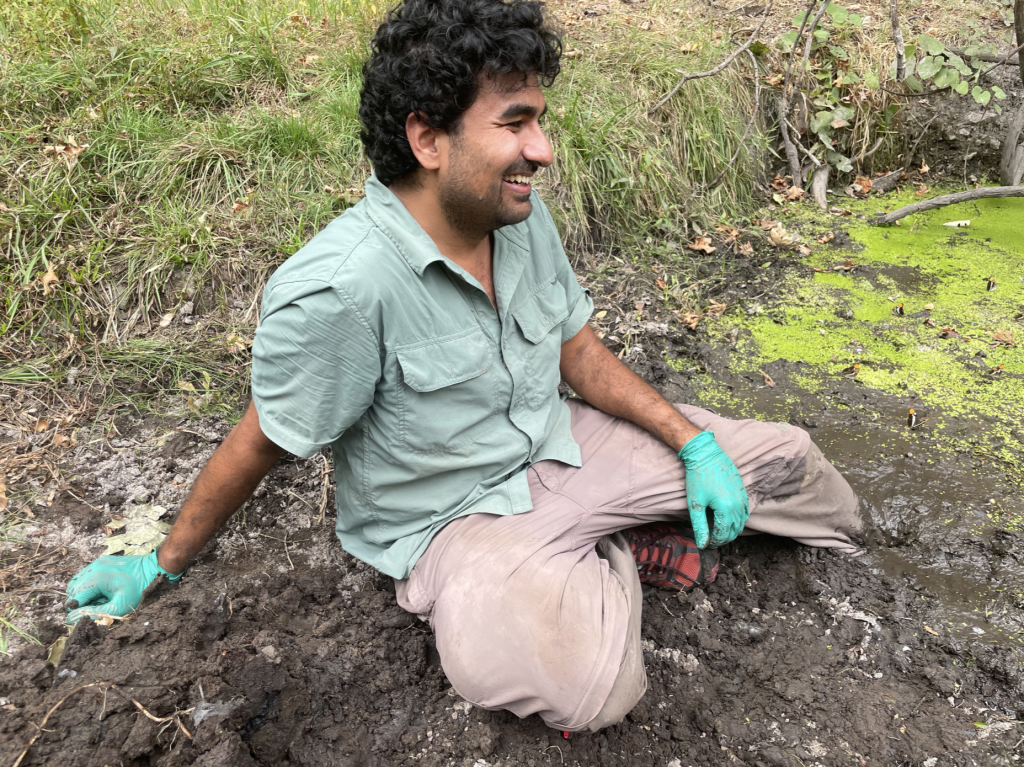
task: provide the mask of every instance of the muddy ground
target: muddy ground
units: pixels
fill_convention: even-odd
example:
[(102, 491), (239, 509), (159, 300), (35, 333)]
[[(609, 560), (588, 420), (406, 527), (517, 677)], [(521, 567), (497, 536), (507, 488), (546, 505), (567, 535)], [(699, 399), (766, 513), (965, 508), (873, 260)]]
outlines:
[[(1007, 765), (1020, 763), (1024, 738), (1024, 680), (1020, 652), (1022, 545), (1020, 534), (997, 528), (984, 535), (950, 535), (924, 529), (934, 517), (919, 506), (939, 503), (937, 488), (991, 489), (1000, 482), (954, 456), (934, 464), (899, 446), (866, 469), (852, 438), (866, 412), (902, 406), (842, 380), (830, 391), (803, 393), (799, 409), (777, 416), (807, 427), (860, 493), (871, 524), (872, 552), (860, 561), (766, 537), (746, 538), (723, 549), (722, 573), (706, 591), (688, 595), (646, 590), (643, 627), (650, 691), (626, 721), (597, 735), (557, 733), (535, 718), (483, 711), (462, 700), (445, 679), (428, 627), (396, 606), (392, 581), (343, 553), (330, 526), (332, 495), (324, 457), (283, 460), (179, 584), (156, 583), (138, 613), (109, 627), (83, 622), (75, 628), (56, 667), (47, 661), (48, 646), (63, 634), (61, 595), (70, 574), (100, 553), (109, 519), (145, 501), (176, 510), (192, 480), (230, 426), (220, 417), (123, 417), (80, 431), (61, 468), (69, 483), (51, 501), (34, 505), (35, 520), (3, 554), (5, 567), (34, 556), (16, 587), (36, 589), (24, 612), (42, 645), (20, 643), (0, 667), (0, 764), (13, 764), (35, 736), (22, 764), (101, 765), (466, 765), (744, 765), (799, 767), (814, 765)], [(598, 306), (634, 336), (628, 354), (614, 331), (606, 341), (673, 400), (701, 401), (693, 376), (699, 371), (757, 399), (775, 395), (731, 372), (729, 356), (643, 302), (657, 276), (628, 270), (594, 283)], [(796, 268), (780, 261), (767, 271), (738, 262), (730, 266), (732, 299), (762, 297)], [(987, 583), (998, 596), (984, 616), (963, 607), (950, 583), (967, 590)], [(859, 408), (828, 408), (837, 399), (863, 398)], [(785, 363), (769, 371), (785, 388)], [(33, 436), (17, 449), (31, 453)]]

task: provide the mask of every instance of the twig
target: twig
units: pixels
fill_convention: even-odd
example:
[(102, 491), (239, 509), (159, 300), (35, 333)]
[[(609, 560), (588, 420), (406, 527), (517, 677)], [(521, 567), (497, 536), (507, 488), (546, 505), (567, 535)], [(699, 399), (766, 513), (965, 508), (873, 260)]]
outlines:
[(739, 155), (743, 148), (759, 112), (761, 87), (759, 77), (759, 68), (757, 64), (756, 58), (753, 53), (748, 50), (746, 52), (750, 58), (754, 69), (754, 86), (755, 90), (753, 111), (735, 151), (728, 164), (724, 166), (716, 177), (706, 188), (709, 190), (718, 185), (729, 168), (734, 167)]
[(890, 18), (892, 26), (892, 32), (893, 40), (896, 51), (896, 80), (902, 83), (905, 78), (905, 43), (899, 23), (897, 7), (897, 0), (891, 0), (890, 7)]
[(885, 137), (879, 137), (870, 150), (863, 152), (858, 158), (858, 163), (861, 163), (875, 154), (883, 143)]
[[(805, 148), (799, 140), (794, 142), (795, 146), (805, 154), (817, 167), (821, 167), (822, 165), (821, 161), (816, 158), (809, 150)], [(787, 119), (785, 122), (789, 129), (793, 131), (795, 135), (799, 133), (794, 126)], [(794, 184), (797, 184), (796, 180), (794, 180)]]
[(968, 190), (963, 192), (941, 196), (909, 205), (887, 214), (870, 219), (869, 223), (873, 225), (888, 224), (905, 217), (913, 214), (967, 201), (989, 198), (1024, 197), (1024, 186), (1001, 186)]
[(82, 690), (93, 687), (105, 685), (107, 683), (98, 682), (81, 686), (75, 689), (51, 707), (44, 716), (42, 720), (38, 725), (34, 725), (37, 729), (36, 733), (30, 740), (16, 760), (13, 762), (12, 767), (19, 767), (26, 755), (44, 730), (43, 729), (52, 714), (71, 697)]
[(923, 129), (919, 132), (917, 139), (905, 161), (904, 170), (906, 170), (912, 164), (915, 153), (920, 142), (930, 126), (937, 118), (939, 114), (935, 114), (925, 125)]
[(988, 54), (982, 53), (968, 54), (961, 49), (946, 45), (947, 50), (963, 58), (968, 57), (973, 58), (988, 63), (995, 63), (998, 65), (1006, 65), (1016, 67), (1019, 65), (1019, 60), (1016, 55), (1004, 60), (997, 54)]
[[(793, 66), (799, 42), (802, 38), (810, 14), (817, 0), (810, 0), (793, 45), (787, 65), (779, 107), (780, 115), (780, 132), (783, 142), (794, 186), (802, 189), (802, 172), (798, 153), (789, 133), (788, 115), (790, 108), (790, 96), (789, 92)], [(825, 0), (826, 8), (830, 0)]]
[(718, 65), (712, 69), (707, 71), (693, 74), (684, 74), (678, 83), (653, 107), (649, 110), (649, 114), (653, 114), (673, 97), (688, 80), (704, 78), (716, 75), (725, 69), (742, 52), (749, 49), (750, 45), (756, 40), (759, 33), (771, 12), (773, 3), (769, 2), (760, 21), (744, 45), (737, 49)]

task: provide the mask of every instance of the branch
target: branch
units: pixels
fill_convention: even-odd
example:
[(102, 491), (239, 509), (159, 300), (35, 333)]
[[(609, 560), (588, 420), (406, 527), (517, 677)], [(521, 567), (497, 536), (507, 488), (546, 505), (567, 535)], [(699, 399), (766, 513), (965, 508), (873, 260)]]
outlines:
[(772, 9), (772, 3), (769, 2), (760, 21), (745, 44), (736, 50), (717, 66), (708, 71), (694, 74), (685, 74), (671, 91), (649, 110), (649, 114), (653, 114), (673, 97), (685, 83), (690, 80), (708, 77), (716, 75), (725, 69), (739, 55), (744, 51), (748, 50), (750, 46), (757, 38)]
[(735, 166), (736, 162), (759, 112), (761, 87), (759, 77), (759, 70), (756, 59), (753, 53), (748, 50), (746, 52), (752, 63), (754, 71), (754, 76), (755, 100), (753, 111), (735, 151), (728, 164), (724, 166), (716, 177), (706, 188), (709, 190), (717, 186), (724, 176), (728, 168)]
[(998, 65), (1018, 66), (1019, 63), (1018, 56), (1013, 54), (1008, 58), (1001, 57), (997, 54), (988, 54), (982, 53), (972, 54), (968, 54), (961, 49), (947, 45), (946, 49), (962, 58), (970, 58), (989, 63), (995, 63)]
[(899, 25), (897, 6), (897, 0), (891, 0), (890, 7), (890, 17), (892, 28), (893, 41), (896, 49), (896, 77), (897, 81), (902, 82), (905, 78), (905, 44), (901, 29)]
[[(803, 144), (799, 141), (794, 142), (796, 147), (804, 153), (812, 162), (817, 167), (822, 167), (822, 162), (815, 157), (811, 152), (802, 145)], [(790, 130), (792, 130), (794, 134), (799, 135), (799, 134), (795, 127), (786, 119), (786, 124)]]
[[(787, 157), (794, 186), (802, 189), (803, 182), (801, 166), (796, 147), (789, 133), (790, 87), (793, 65), (800, 40), (804, 33), (810, 13), (817, 0), (810, 0), (793, 45), (788, 62), (779, 106), (780, 114), (780, 131)], [(813, 25), (809, 34), (803, 61), (801, 66), (805, 68), (813, 37)], [(814, 22), (815, 27), (831, 0), (824, 0), (824, 4), (815, 17)]]
[(991, 198), (1024, 197), (1024, 186), (1002, 186), (973, 189), (953, 194), (940, 196), (906, 206), (897, 210), (869, 220), (868, 224), (875, 225), (888, 224), (912, 214), (979, 199)]

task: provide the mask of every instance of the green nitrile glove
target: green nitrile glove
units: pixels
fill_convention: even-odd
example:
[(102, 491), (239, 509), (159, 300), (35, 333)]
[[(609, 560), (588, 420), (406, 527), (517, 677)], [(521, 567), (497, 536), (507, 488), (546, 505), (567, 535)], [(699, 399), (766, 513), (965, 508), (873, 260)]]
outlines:
[(72, 578), (68, 586), (66, 606), (69, 610), (71, 601), (76, 601), (78, 606), (69, 613), (67, 622), (72, 625), (88, 614), (101, 613), (116, 616), (122, 616), (134, 610), (140, 603), (144, 592), (161, 573), (172, 582), (178, 581), (183, 574), (171, 574), (158, 565), (156, 550), (147, 555), (102, 556), (85, 567)]
[[(686, 474), (686, 489), (691, 523), (699, 549), (716, 548), (735, 539), (742, 530), (749, 516), (749, 499), (741, 477), (735, 465), (715, 441), (713, 432), (703, 431), (684, 445), (677, 455), (684, 463)], [(707, 514), (708, 508), (712, 512), (714, 525), (709, 537)]]

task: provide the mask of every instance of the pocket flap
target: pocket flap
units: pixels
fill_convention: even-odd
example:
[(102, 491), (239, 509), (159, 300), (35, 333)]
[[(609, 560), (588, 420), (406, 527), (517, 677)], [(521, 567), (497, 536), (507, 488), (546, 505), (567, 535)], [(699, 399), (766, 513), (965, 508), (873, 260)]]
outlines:
[(490, 361), (487, 344), (482, 332), (477, 332), (470, 335), (436, 341), (396, 352), (402, 371), (405, 383), (417, 392), (430, 392), (475, 378), (488, 370)]
[(535, 344), (541, 343), (555, 326), (565, 321), (569, 313), (565, 293), (555, 277), (552, 277), (545, 286), (510, 311), (527, 340)]

